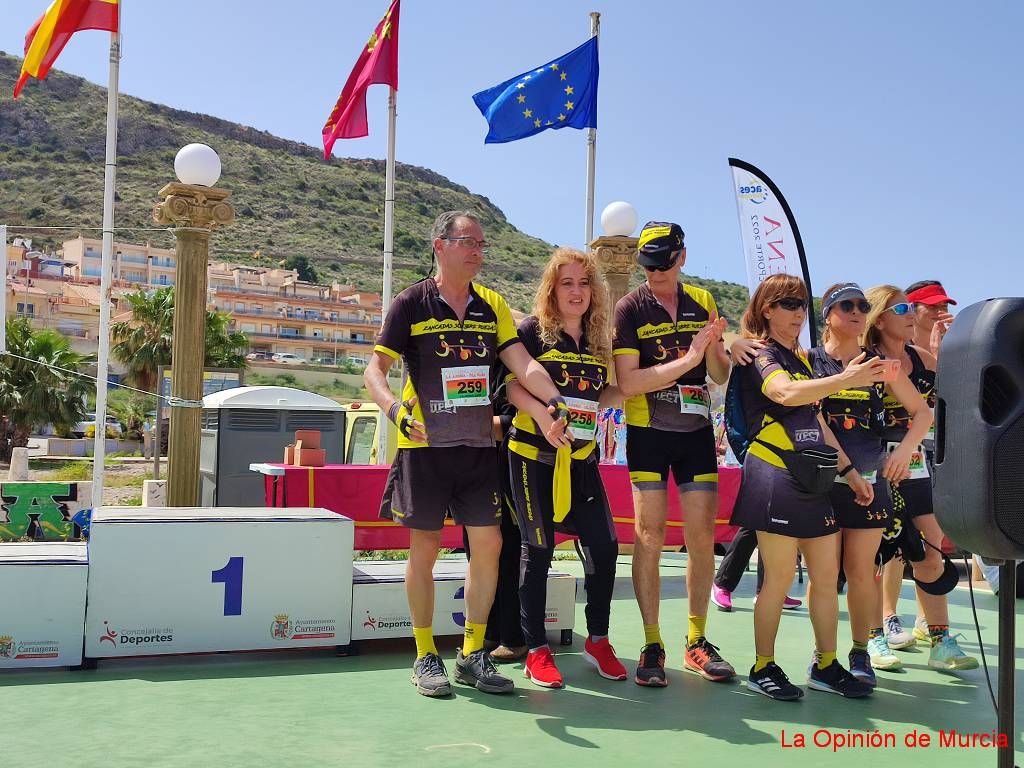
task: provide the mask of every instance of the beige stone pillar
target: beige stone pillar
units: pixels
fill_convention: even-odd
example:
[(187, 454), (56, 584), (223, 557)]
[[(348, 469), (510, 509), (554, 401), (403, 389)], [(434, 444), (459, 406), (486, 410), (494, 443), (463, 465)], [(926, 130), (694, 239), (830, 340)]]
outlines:
[(171, 403), (169, 433), (167, 506), (197, 506), (199, 497), (199, 451), (203, 369), (205, 360), (205, 327), (207, 274), (210, 233), (215, 226), (232, 223), (235, 215), (233, 207), (225, 201), (231, 192), (217, 188), (171, 183), (159, 191), (164, 200), (155, 206), (153, 216), (155, 223), (172, 225), (176, 238), (175, 304), (173, 329)]
[(608, 284), (612, 306), (629, 291), (629, 281), (637, 269), (636, 250), (638, 238), (627, 236), (601, 236), (590, 242), (590, 251), (595, 254), (600, 268)]

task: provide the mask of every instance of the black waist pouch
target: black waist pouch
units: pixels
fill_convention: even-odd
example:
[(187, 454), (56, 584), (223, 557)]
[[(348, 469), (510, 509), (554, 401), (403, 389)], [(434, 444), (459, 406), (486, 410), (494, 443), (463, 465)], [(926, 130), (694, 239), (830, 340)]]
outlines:
[(830, 446), (797, 451), (785, 450), (759, 440), (755, 440), (778, 456), (790, 473), (805, 492), (815, 495), (825, 495), (830, 491), (835, 480), (838, 466), (838, 451)]

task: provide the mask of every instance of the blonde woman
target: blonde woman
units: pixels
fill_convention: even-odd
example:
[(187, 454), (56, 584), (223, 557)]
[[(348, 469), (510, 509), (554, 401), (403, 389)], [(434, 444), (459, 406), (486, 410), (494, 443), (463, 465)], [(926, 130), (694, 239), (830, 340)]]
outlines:
[[(916, 329), (915, 306), (904, 292), (892, 285), (880, 285), (867, 290), (866, 296), (872, 307), (867, 316), (863, 345), (888, 358), (901, 360), (901, 366), (920, 396), (919, 402), (931, 409), (935, 402), (935, 357), (928, 351), (913, 344)], [(912, 635), (904, 630), (897, 612), (897, 604), (904, 568), (903, 560), (895, 559), (886, 566), (883, 584), (882, 618), (887, 644), (899, 650), (915, 644), (916, 639), (928, 640), (930, 646), (929, 667), (941, 670), (963, 670), (977, 668), (978, 660), (965, 654), (950, 632), (946, 594), (934, 594), (918, 586), (917, 597), (924, 616)], [(932, 546), (927, 547), (924, 561), (912, 564), (915, 581), (928, 585), (943, 576), (944, 564), (939, 551), (943, 535), (933, 512), (931, 480), (925, 454), (930, 442), (930, 429), (922, 445), (918, 450), (909, 477), (891, 488), (896, 510), (910, 519)], [(885, 401), (885, 439), (891, 445), (905, 442), (918, 423), (914, 410), (908, 408), (897, 398), (887, 397)]]
[[(608, 382), (611, 353), (608, 291), (593, 256), (566, 247), (555, 250), (544, 271), (532, 314), (519, 324), (519, 339), (552, 378), (569, 410), (563, 415), (532, 396), (514, 380), (508, 383), (509, 400), (518, 408), (508, 440), (511, 494), (522, 539), (520, 597), (523, 634), (529, 647), (524, 676), (542, 687), (560, 688), (564, 684), (545, 635), (546, 586), (557, 530), (578, 535), (585, 566), (587, 637), (583, 656), (605, 679), (626, 680), (627, 673), (608, 640), (610, 610), (618, 548), (613, 521), (599, 472), (596, 445), (596, 416), (600, 409), (621, 405), (621, 392)], [(557, 450), (544, 438), (554, 419), (567, 417), (570, 424)]]

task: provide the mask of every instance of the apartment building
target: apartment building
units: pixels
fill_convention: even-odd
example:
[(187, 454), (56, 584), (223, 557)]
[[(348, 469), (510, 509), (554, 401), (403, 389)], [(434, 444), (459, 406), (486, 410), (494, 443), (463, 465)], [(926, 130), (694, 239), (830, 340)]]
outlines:
[[(115, 241), (113, 247), (112, 277), (114, 284), (132, 287), (173, 285), (176, 265), (174, 249), (156, 247), (149, 243), (137, 244)], [(73, 279), (100, 282), (101, 272), (102, 240), (80, 237), (73, 240), (65, 241), (61, 255), (70, 270), (67, 276)]]

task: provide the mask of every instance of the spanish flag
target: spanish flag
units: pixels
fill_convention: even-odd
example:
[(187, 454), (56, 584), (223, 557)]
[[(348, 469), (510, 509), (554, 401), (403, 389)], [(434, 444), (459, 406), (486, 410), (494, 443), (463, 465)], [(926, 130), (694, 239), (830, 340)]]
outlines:
[(25, 40), (25, 57), (20, 76), (12, 94), (16, 100), (28, 78), (44, 79), (52, 65), (75, 32), (90, 29), (118, 32), (118, 0), (54, 0), (49, 7), (27, 34)]

